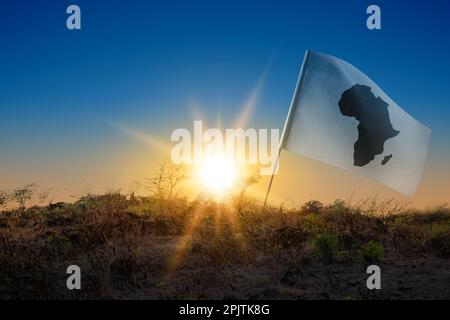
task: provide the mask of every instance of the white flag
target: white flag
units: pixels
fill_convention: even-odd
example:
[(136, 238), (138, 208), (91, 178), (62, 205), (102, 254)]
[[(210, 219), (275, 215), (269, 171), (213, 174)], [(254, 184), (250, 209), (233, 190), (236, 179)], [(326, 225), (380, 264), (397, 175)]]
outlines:
[(425, 163), (431, 131), (408, 114), (384, 93), (375, 83), (359, 70), (348, 63), (333, 56), (311, 52), (307, 52), (286, 124), (282, 147), (293, 152), (348, 170), (371, 177), (406, 195), (412, 195), (415, 191), (422, 175)]

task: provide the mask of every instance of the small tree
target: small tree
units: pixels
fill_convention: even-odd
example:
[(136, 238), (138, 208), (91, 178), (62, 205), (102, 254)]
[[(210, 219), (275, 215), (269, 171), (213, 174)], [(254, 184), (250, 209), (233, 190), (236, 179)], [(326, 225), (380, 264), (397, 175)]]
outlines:
[[(53, 191), (52, 187), (47, 189), (43, 189), (39, 190), (38, 194), (37, 195), (37, 199), (41, 204), (46, 203), (49, 199), (50, 196)], [(50, 201), (51, 203), (51, 198)]]
[(4, 208), (7, 204), (9, 200), (9, 196), (7, 192), (0, 190), (0, 208)]
[(147, 184), (145, 185), (146, 189), (150, 191), (153, 197), (159, 201), (161, 212), (163, 209), (163, 203), (166, 203), (170, 209), (174, 208), (171, 204), (181, 196), (181, 186), (188, 177), (188, 175), (185, 167), (181, 165), (177, 166), (168, 166), (164, 162), (157, 171), (155, 176), (147, 178)]
[(260, 174), (255, 171), (254, 171), (243, 179), (241, 188), (240, 188), (239, 192), (235, 198), (234, 196), (234, 202), (238, 212), (241, 212), (245, 205), (247, 200), (246, 193), (247, 189), (253, 185), (255, 185), (260, 179)]
[(304, 213), (312, 213), (319, 214), (323, 208), (323, 204), (321, 202), (314, 200), (310, 200), (303, 205), (300, 210)]
[(180, 196), (181, 190), (181, 185), (188, 177), (185, 167), (181, 165), (173, 167), (169, 167), (165, 162), (159, 168), (155, 176), (147, 179), (148, 183), (147, 182), (146, 188), (151, 192), (153, 196), (161, 200), (171, 200), (175, 199)]
[(25, 185), (14, 190), (13, 191), (11, 196), (19, 205), (19, 209), (23, 210), (25, 207), (26, 201), (31, 200), (34, 194), (36, 188), (36, 184), (32, 183), (34, 184), (31, 184)]

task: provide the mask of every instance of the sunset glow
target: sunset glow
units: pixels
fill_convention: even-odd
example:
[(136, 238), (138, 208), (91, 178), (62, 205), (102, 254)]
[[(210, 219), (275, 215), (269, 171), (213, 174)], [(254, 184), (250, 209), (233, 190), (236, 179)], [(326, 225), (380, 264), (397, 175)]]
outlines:
[(238, 171), (233, 162), (232, 158), (222, 154), (206, 154), (199, 167), (199, 177), (202, 187), (204, 193), (218, 197), (222, 197), (231, 191), (236, 182), (238, 175)]

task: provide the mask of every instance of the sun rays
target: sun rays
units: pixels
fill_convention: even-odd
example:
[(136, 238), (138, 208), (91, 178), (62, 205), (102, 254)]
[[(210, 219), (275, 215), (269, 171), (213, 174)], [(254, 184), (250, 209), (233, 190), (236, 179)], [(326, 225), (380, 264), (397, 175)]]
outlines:
[[(187, 165), (191, 178), (189, 192), (190, 198), (203, 197), (210, 197), (216, 200), (219, 200), (231, 195), (239, 189), (248, 171), (245, 166), (239, 165), (235, 162), (236, 157), (233, 151), (227, 150), (225, 151), (212, 153), (208, 152), (204, 153), (200, 162), (193, 165), (189, 164)], [(170, 142), (153, 134), (143, 132), (129, 126), (109, 120), (105, 120), (109, 125), (135, 140), (143, 143), (150, 149), (149, 152), (156, 151), (160, 155), (162, 154), (164, 158), (169, 157), (172, 146)], [(236, 117), (232, 127), (237, 128), (244, 128), (255, 109), (261, 94), (269, 71), (272, 63), (272, 58), (268, 63), (242, 106), (241, 112)], [(201, 104), (195, 99), (191, 99), (191, 104), (193, 115), (197, 119), (204, 119), (209, 118), (203, 115)], [(222, 117), (218, 106), (215, 122), (217, 129), (222, 131)], [(209, 148), (206, 144), (205, 149)]]
[(232, 189), (236, 182), (238, 176), (238, 172), (233, 160), (225, 155), (217, 153), (218, 154), (208, 154), (204, 156), (198, 170), (199, 179), (201, 180), (202, 188), (207, 192), (217, 197), (221, 197)]
[[(201, 184), (200, 192), (207, 195), (207, 199), (212, 199), (216, 201), (212, 214), (213, 220), (215, 238), (224, 236), (224, 223), (230, 227), (230, 233), (235, 239), (241, 248), (245, 251), (247, 244), (242, 232), (242, 226), (235, 207), (234, 208), (231, 201), (225, 202), (221, 202), (222, 198), (231, 195), (232, 191), (241, 187), (246, 173), (249, 172), (248, 168), (238, 167), (233, 161), (232, 155), (219, 153), (206, 153), (197, 167), (196, 172), (197, 182)], [(201, 221), (209, 212), (211, 203), (199, 201), (195, 206), (193, 218), (188, 224), (174, 249), (172, 256), (167, 265), (164, 276), (164, 281), (166, 283), (172, 279), (176, 271), (186, 259), (192, 249), (190, 244), (201, 226)], [(241, 114), (237, 117), (235, 125), (236, 128), (245, 126), (258, 101), (270, 64), (263, 73), (243, 107)], [(194, 111), (197, 117), (201, 119), (205, 118), (201, 114), (199, 105), (196, 103)], [(217, 114), (216, 123), (217, 128), (221, 129), (222, 120), (219, 113)]]
[(196, 237), (205, 233), (204, 228), (209, 228), (210, 233), (208, 238), (211, 243), (206, 244), (202, 243), (205, 247), (199, 250), (217, 250), (216, 255), (217, 261), (211, 261), (211, 263), (216, 263), (221, 261), (222, 249), (215, 245), (223, 243), (228, 244), (234, 243), (239, 249), (239, 256), (234, 257), (238, 260), (241, 255), (249, 258), (248, 253), (248, 244), (244, 235), (241, 222), (238, 211), (230, 202), (226, 203), (220, 202), (198, 202), (194, 209), (191, 221), (186, 226), (176, 245), (164, 271), (163, 284), (167, 284), (176, 277), (177, 270), (182, 267), (184, 263), (188, 263), (188, 256), (193, 253)]
[[(232, 237), (244, 251), (247, 246), (242, 231), (241, 221), (233, 204), (233, 198), (245, 189), (246, 180), (250, 172), (248, 166), (236, 164), (234, 154), (226, 154), (234, 151), (218, 151), (205, 152), (198, 163), (187, 165), (190, 172), (191, 181), (187, 183), (188, 196), (198, 200), (195, 205), (192, 216), (179, 239), (166, 266), (164, 280), (169, 281), (180, 265), (187, 260), (187, 256), (192, 250), (191, 243), (202, 226), (202, 220), (209, 215), (212, 219), (214, 230), (212, 235), (213, 239), (223, 237)], [(271, 60), (259, 78), (243, 105), (240, 113), (236, 117), (231, 127), (238, 129), (246, 126), (252, 114), (255, 110), (260, 97), (271, 65)], [(107, 121), (111, 126), (138, 141), (143, 143), (152, 150), (169, 156), (171, 145), (152, 134), (147, 134), (130, 127), (110, 121)], [(208, 119), (202, 113), (200, 104), (196, 101), (191, 110), (196, 119)], [(223, 121), (218, 107), (215, 122), (217, 129), (222, 130)], [(209, 146), (204, 146), (207, 151)], [(177, 214), (176, 211), (170, 214)]]

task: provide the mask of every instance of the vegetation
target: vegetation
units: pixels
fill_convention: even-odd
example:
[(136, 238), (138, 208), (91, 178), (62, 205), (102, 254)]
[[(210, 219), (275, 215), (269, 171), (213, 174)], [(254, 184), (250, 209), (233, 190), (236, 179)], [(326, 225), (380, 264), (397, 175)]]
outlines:
[(313, 248), (316, 254), (324, 258), (328, 261), (330, 261), (335, 258), (338, 252), (339, 246), (339, 240), (337, 236), (333, 234), (319, 234), (312, 239)]
[[(6, 201), (14, 201), (19, 205), (14, 209), (4, 209), (0, 215), (0, 298), (20, 299), (31, 298), (51, 299), (96, 298), (142, 298), (161, 299), (184, 298), (261, 298), (358, 298), (450, 298), (450, 283), (448, 279), (450, 251), (450, 209), (443, 207), (421, 211), (400, 209), (388, 201), (381, 205), (369, 201), (363, 204), (353, 205), (340, 200), (328, 205), (313, 200), (300, 208), (265, 207), (241, 194), (226, 203), (218, 203), (208, 200), (187, 201), (175, 186), (184, 173), (178, 171), (169, 175), (175, 180), (151, 180), (153, 188), (151, 195), (144, 197), (116, 192), (99, 195), (86, 195), (73, 203), (51, 203), (45, 206), (24, 207), (37, 190), (29, 192), (22, 187), (15, 191), (0, 193), (0, 204), (5, 205)], [(369, 263), (380, 263), (388, 278), (391, 274), (394, 279), (383, 278), (383, 289), (375, 295), (368, 295), (365, 286), (365, 266)], [(83, 289), (70, 291), (66, 287), (66, 269), (71, 263), (81, 266)]]
[(361, 248), (361, 256), (363, 260), (367, 263), (376, 263), (381, 262), (382, 259), (384, 254), (384, 250), (383, 246), (379, 243), (372, 240), (371, 240)]

